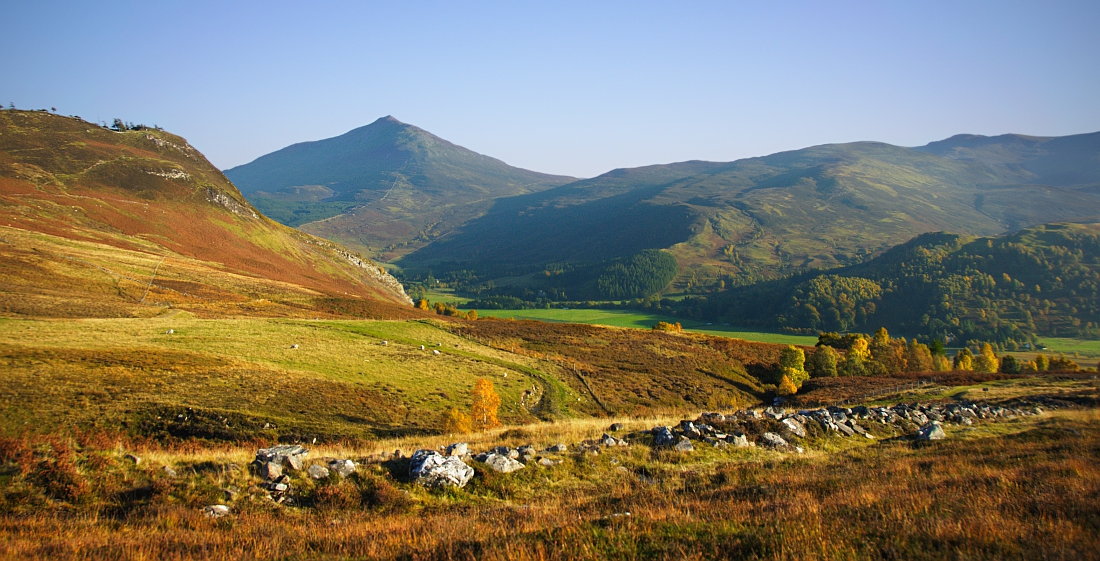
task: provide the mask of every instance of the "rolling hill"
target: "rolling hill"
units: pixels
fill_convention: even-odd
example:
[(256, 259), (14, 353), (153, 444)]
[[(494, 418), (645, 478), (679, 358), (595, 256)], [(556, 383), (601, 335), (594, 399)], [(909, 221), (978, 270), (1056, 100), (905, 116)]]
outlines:
[(259, 209), (278, 221), (387, 259), (406, 254), (486, 212), (496, 199), (535, 192), (575, 180), (516, 168), (451, 143), (421, 129), (386, 116), (374, 122), (334, 138), (296, 144), (224, 172)]
[(998, 342), (1013, 350), (1042, 336), (1096, 338), (1100, 333), (1100, 223), (1043, 225), (996, 237), (972, 237), (940, 233), (924, 234), (865, 263), (832, 271), (814, 272), (740, 288), (711, 296), (695, 311), (744, 325), (800, 330), (808, 333), (851, 330), (869, 332), (883, 326), (897, 333), (958, 342), (974, 340)]
[(464, 287), (474, 292), (493, 279), (499, 293), (540, 290), (561, 264), (599, 263), (627, 257), (645, 249), (666, 249), (676, 257), (681, 270), (674, 286), (679, 290), (712, 291), (724, 286), (740, 286), (809, 269), (826, 269), (856, 264), (925, 232), (943, 231), (987, 236), (1048, 222), (1096, 218), (1100, 213), (1096, 186), (1100, 178), (1100, 133), (1057, 138), (960, 136), (916, 149), (871, 142), (825, 145), (728, 163), (694, 162), (620, 170), (533, 194), (498, 200), (487, 214), (398, 261), (410, 275), (462, 271), (461, 278), (477, 278)]
[(406, 315), (409, 301), (400, 284), (374, 264), (333, 243), (274, 222), (258, 213), (223, 175), (181, 137), (145, 127), (112, 131), (78, 119), (41, 112), (6, 110), (0, 113), (0, 310), (5, 314), (70, 317), (145, 316), (159, 314), (167, 307), (188, 309), (203, 315), (313, 315), (335, 313), (381, 317)]

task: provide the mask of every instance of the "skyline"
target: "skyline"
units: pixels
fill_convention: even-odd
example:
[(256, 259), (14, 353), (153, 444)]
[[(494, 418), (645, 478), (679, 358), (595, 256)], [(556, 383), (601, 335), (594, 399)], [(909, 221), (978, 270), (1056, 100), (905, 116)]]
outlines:
[(288, 4), (116, 3), (97, 6), (56, 2), (10, 6), (0, 26), (0, 44), (8, 55), (0, 60), (0, 101), (22, 108), (49, 108), (95, 121), (123, 120), (158, 125), (184, 137), (223, 170), (292, 144), (336, 136), (388, 115), (508, 164), (540, 172), (589, 177), (617, 168), (693, 160), (728, 161), (828, 143), (875, 140), (910, 147), (960, 134), (1058, 136), (1100, 131), (1100, 38), (1093, 31), (1100, 22), (1100, 5), (1066, 1), (1053, 6), (1022, 3), (846, 3), (834, 9), (792, 2), (761, 7), (708, 4), (669, 8), (654, 4), (548, 7), (479, 5), (471, 9), (427, 4), (397, 8), (330, 3), (318, 8)]

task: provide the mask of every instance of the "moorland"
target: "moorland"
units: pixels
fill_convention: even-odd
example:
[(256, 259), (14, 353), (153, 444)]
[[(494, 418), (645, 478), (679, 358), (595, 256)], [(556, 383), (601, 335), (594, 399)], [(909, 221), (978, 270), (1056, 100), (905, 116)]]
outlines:
[[(110, 127), (40, 111), (0, 111), (0, 489), (0, 556), (18, 558), (578, 559), (583, 558), (1083, 558), (1096, 557), (1099, 424), (1096, 372), (1039, 347), (1040, 338), (1088, 352), (1095, 334), (1095, 225), (1038, 224), (1090, 212), (1089, 167), (1065, 155), (1091, 139), (957, 138), (917, 150), (878, 145), (832, 146), (734, 164), (691, 163), (615, 172), (586, 182), (516, 170), (388, 118), (334, 141), (288, 147), (272, 175), (254, 174), (246, 196), (184, 139), (159, 129), (117, 121)], [(761, 202), (785, 217), (802, 204), (816, 204), (825, 224), (881, 223), (880, 205), (835, 202), (860, 211), (844, 223), (818, 198), (834, 187), (853, 200), (870, 184), (910, 195), (914, 215), (823, 254), (819, 271), (754, 256), (757, 245), (787, 237), (782, 220), (758, 221), (742, 252), (716, 232), (700, 193), (739, 199), (748, 217)], [(516, 226), (514, 239), (531, 241), (530, 254), (490, 246), (484, 269), (432, 269), (419, 278), (407, 265), (438, 250), (461, 257), (464, 240), (532, 196), (542, 201), (518, 216), (578, 212), (556, 241)], [(402, 224), (369, 243), (349, 246), (304, 232), (345, 231), (356, 210), (389, 203), (396, 198), (383, 223)], [(464, 485), (425, 485), (413, 461), (462, 441), (471, 453), (449, 456), (470, 471)], [(592, 240), (638, 245), (585, 256), (568, 229), (604, 215), (611, 225), (668, 225), (614, 239), (591, 229)], [(694, 265), (716, 257), (758, 263), (717, 290)], [(290, 173), (335, 170), (332, 146), (367, 147), (355, 174), (318, 180)], [(566, 290), (555, 277), (607, 297), (580, 311), (525, 290)], [(940, 225), (937, 208), (973, 225), (975, 230), (908, 238)], [(261, 460), (256, 451), (278, 445), (307, 447), (304, 461)], [(515, 297), (537, 321), (473, 304)], [(825, 187), (797, 196), (786, 190), (812, 168)], [(919, 402), (931, 416), (877, 421), (869, 411), (909, 411)], [(978, 186), (987, 197), (978, 210), (946, 195)], [(1034, 197), (1027, 217), (1009, 217), (1006, 195)], [(684, 258), (701, 231), (714, 243), (702, 262)], [(373, 257), (384, 240), (389, 270), (409, 282), (413, 298)], [(411, 220), (425, 196), (444, 213)], [(950, 200), (922, 206), (914, 202), (933, 188)], [(666, 425), (684, 436), (674, 445), (659, 438)], [(718, 310), (710, 326), (692, 307)], [(747, 186), (735, 195), (706, 181)], [(965, 406), (981, 416), (939, 415)], [(288, 185), (263, 185), (263, 177), (285, 177)], [(565, 264), (550, 249), (580, 256)]]

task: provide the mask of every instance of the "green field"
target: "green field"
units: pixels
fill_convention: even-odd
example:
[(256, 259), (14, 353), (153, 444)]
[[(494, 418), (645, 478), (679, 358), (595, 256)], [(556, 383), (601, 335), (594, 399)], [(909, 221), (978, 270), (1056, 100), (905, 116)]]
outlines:
[(686, 331), (767, 343), (805, 345), (813, 346), (817, 341), (818, 337), (771, 333), (747, 330), (736, 327), (677, 318), (671, 316), (633, 311), (586, 309), (527, 309), (523, 310), (478, 310), (479, 316), (534, 320), (547, 322), (593, 324), (630, 328), (651, 329), (659, 320), (671, 323), (680, 322)]
[(1091, 340), (1072, 338), (1066, 338), (1046, 337), (1041, 339), (1041, 343), (1047, 346), (1047, 351), (1070, 354), (1076, 352), (1083, 356), (1095, 357), (1100, 355), (1100, 340)]
[(467, 407), (470, 389), (478, 378), (491, 379), (502, 398), (501, 419), (517, 425), (537, 420), (523, 393), (551, 391), (560, 399), (559, 412), (568, 414), (567, 402), (578, 399), (542, 363), (471, 342), (428, 322), (364, 321), (317, 321), (278, 319), (199, 319), (186, 312), (145, 319), (47, 320), (0, 319), (0, 394), (9, 405), (0, 407), (0, 432), (16, 433), (24, 429), (48, 430), (70, 425), (137, 423), (151, 415), (160, 421), (166, 409), (188, 408), (235, 420), (234, 431), (253, 421), (311, 433), (368, 437), (372, 429), (388, 427), (434, 427), (447, 407)]

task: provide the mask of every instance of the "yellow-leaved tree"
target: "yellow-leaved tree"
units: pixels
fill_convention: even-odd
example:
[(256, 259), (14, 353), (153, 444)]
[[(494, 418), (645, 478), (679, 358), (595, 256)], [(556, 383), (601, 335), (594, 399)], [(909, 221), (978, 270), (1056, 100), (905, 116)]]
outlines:
[(497, 417), (501, 400), (500, 396), (496, 393), (492, 381), (480, 377), (475, 383), (472, 393), (472, 419), (473, 427), (477, 430), (483, 430), (495, 428), (502, 426)]
[(472, 424), (470, 416), (460, 411), (459, 409), (453, 407), (444, 413), (444, 432), (448, 434), (464, 434), (472, 431)]
[(998, 371), (1000, 364), (998, 359), (989, 343), (985, 343), (982, 347), (980, 353), (973, 362), (974, 370), (978, 372), (993, 373)]

